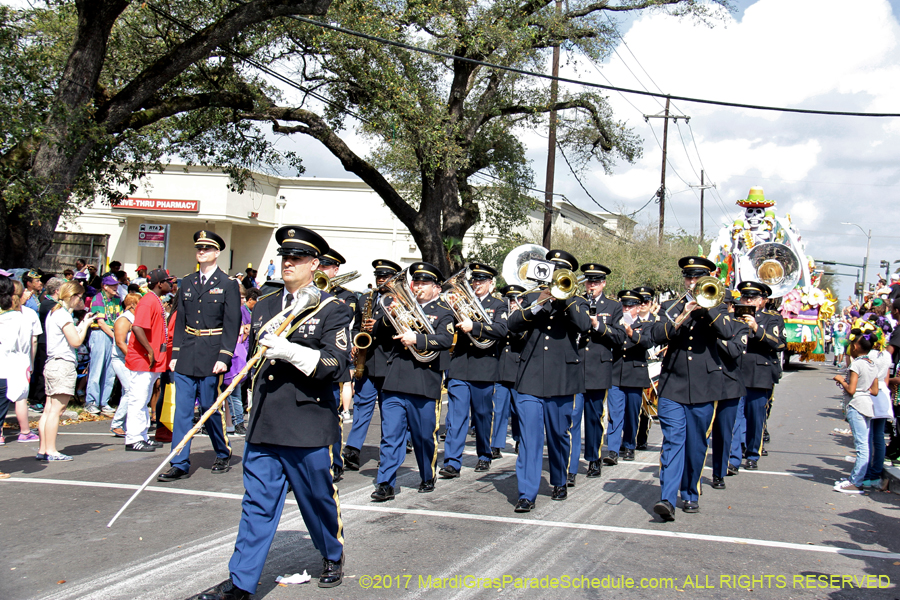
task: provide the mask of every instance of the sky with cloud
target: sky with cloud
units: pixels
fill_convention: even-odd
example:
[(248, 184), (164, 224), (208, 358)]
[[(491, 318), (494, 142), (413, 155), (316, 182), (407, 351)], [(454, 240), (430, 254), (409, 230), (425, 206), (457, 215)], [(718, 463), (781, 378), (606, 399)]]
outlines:
[[(851, 221), (873, 231), (868, 281), (874, 281), (880, 260), (900, 261), (900, 210), (895, 209), (900, 191), (900, 119), (805, 115), (732, 108), (675, 101), (671, 112), (691, 117), (689, 124), (669, 122), (666, 227), (699, 233), (699, 196), (700, 170), (716, 187), (705, 192), (705, 228), (707, 237), (741, 213), (734, 201), (745, 197), (751, 186), (762, 186), (767, 196), (776, 199), (779, 217), (789, 212), (806, 240), (808, 253), (816, 258), (859, 264), (866, 254), (866, 237), (858, 228), (840, 224)], [(579, 66), (577, 76), (596, 82), (685, 96), (761, 105), (857, 112), (900, 112), (900, 0), (868, 0), (850, 5), (836, 0), (743, 0), (736, 2), (736, 10), (710, 26), (650, 12), (618, 23), (622, 42), (609, 60), (598, 68)], [(611, 176), (598, 167), (581, 180), (600, 205), (629, 214), (646, 205), (634, 218), (643, 223), (657, 222), (658, 204), (645, 205), (660, 185), (662, 119), (644, 120), (643, 115), (662, 113), (664, 100), (609, 92), (609, 99), (617, 117), (626, 121), (643, 139), (644, 156), (634, 165), (619, 164)], [(583, 209), (599, 211), (558, 156), (555, 190)], [(542, 131), (521, 134), (536, 174), (536, 187), (543, 188), (546, 159), (546, 133)], [(305, 159), (308, 176), (347, 177), (337, 161), (316, 152)], [(842, 279), (844, 294), (852, 288), (852, 279)], [(841, 272), (856, 274), (856, 269), (841, 266)], [(564, 66), (562, 76), (576, 73)]]

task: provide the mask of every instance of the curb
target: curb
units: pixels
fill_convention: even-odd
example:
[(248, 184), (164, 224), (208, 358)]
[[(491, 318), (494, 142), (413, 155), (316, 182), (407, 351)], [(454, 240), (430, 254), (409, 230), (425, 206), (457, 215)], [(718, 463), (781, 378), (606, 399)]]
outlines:
[(886, 466), (884, 468), (884, 476), (888, 483), (888, 491), (896, 492), (900, 491), (900, 467), (894, 466)]

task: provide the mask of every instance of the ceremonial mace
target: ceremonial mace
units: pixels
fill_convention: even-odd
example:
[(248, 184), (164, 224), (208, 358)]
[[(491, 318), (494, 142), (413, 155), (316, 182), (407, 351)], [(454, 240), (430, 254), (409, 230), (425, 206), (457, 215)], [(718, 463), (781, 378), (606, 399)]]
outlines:
[[(243, 378), (264, 355), (268, 347), (262, 346), (249, 361), (246, 365), (234, 378), (231, 384), (218, 397), (215, 403), (202, 415), (200, 419), (163, 461), (134, 493), (107, 524), (107, 528), (110, 528), (124, 511), (158, 474), (184, 447), (200, 430), (204, 424), (220, 407)], [(291, 324), (294, 318), (302, 311), (319, 306), (320, 294), (318, 288), (302, 288), (299, 292), (306, 292), (305, 302), (298, 298), (292, 305), (283, 311), (267, 324), (267, 328), (276, 323), (278, 319), (283, 319), (272, 334), (279, 337)], [(303, 318), (303, 322), (318, 311), (314, 311)]]

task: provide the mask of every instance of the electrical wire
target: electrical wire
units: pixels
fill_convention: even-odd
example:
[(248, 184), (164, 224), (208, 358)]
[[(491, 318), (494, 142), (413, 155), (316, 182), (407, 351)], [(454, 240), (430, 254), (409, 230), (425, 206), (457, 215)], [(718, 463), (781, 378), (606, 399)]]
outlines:
[(596, 83), (551, 75), (488, 62), (421, 47), (368, 34), (298, 15), (289, 15), (287, 18), (326, 29), (415, 52), (432, 55), (450, 60), (470, 63), (485, 67), (537, 78), (546, 79), (580, 86), (614, 91), (657, 98), (664, 98), (694, 103), (758, 110), (793, 113), (839, 116), (884, 117), (893, 118), (900, 117), (900, 113), (880, 113), (837, 111), (768, 106), (739, 103), (652, 92)]

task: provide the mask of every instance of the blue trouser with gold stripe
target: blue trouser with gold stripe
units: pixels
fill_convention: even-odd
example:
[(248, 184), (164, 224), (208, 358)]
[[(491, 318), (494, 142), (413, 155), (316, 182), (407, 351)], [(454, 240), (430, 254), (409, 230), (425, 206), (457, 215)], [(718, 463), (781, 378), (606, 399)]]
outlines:
[[(199, 404), (202, 412), (206, 411), (215, 403), (219, 381), (222, 375), (212, 375), (205, 377), (192, 377), (175, 372), (173, 375), (176, 391), (172, 438), (172, 449), (177, 446), (193, 426), (194, 406), (195, 400), (199, 395)], [(217, 458), (230, 458), (231, 450), (225, 430), (224, 413), (221, 409), (204, 423)], [(186, 471), (190, 471), (190, 452), (191, 444), (189, 440), (180, 453), (173, 458), (171, 465)]]
[(494, 385), (493, 398), (493, 428), (491, 436), (491, 447), (503, 450), (506, 446), (507, 432), (510, 417), (512, 396), (516, 392), (510, 387), (509, 387), (497, 381)]
[(615, 448), (610, 445), (610, 449), (618, 452), (621, 449), (627, 449), (634, 450), (636, 446), (636, 440), (639, 423), (639, 419), (642, 403), (642, 397), (643, 389), (638, 387), (630, 387), (620, 386), (619, 389), (624, 395), (624, 406), (622, 431), (620, 448)]
[(381, 395), (380, 388), (383, 382), (383, 378), (374, 378), (366, 374), (363, 378), (355, 381), (354, 413), (352, 426), (346, 441), (346, 445), (360, 451), (364, 444), (375, 407)]
[(545, 431), (549, 462), (549, 483), (554, 486), (565, 486), (567, 481), (567, 470), (570, 453), (570, 440), (569, 433), (571, 428), (574, 395), (557, 396), (542, 398), (519, 392), (516, 401), (520, 421), (521, 437), (520, 448), (516, 462), (516, 470), (519, 498), (525, 498), (533, 502), (536, 498), (541, 480)]
[(763, 433), (766, 420), (767, 403), (772, 393), (772, 389), (764, 388), (752, 388), (748, 387), (745, 402), (746, 426), (746, 444), (747, 460), (755, 462), (759, 460), (762, 444)]
[(734, 423), (730, 457), (729, 462), (733, 467), (740, 467), (743, 459), (742, 450), (742, 444), (746, 444), (746, 418), (745, 407), (746, 401), (745, 397), (741, 397), (736, 408), (735, 422)]
[(460, 469), (469, 420), (470, 405), (476, 432), (476, 450), (479, 460), (490, 462), (492, 458), (491, 447), (491, 440), (493, 425), (493, 404), (494, 382), (472, 382), (455, 379), (450, 379), (447, 385), (448, 401), (447, 425), (444, 453), (444, 465)]
[(718, 401), (716, 406), (715, 419), (712, 435), (712, 450), (713, 456), (712, 461), (713, 475), (717, 477), (725, 477), (727, 473), (727, 467), (731, 452), (734, 433), (734, 428), (740, 397)]
[(609, 390), (606, 399), (608, 414), (608, 422), (606, 434), (607, 438), (607, 447), (608, 451), (618, 453), (621, 447), (623, 427), (625, 415), (626, 395), (622, 388), (614, 385)]
[(572, 417), (572, 423), (570, 431), (570, 451), (568, 465), (568, 474), (577, 474), (580, 460), (582, 436), (581, 428), (583, 419), (585, 403), (585, 398), (583, 393), (575, 394)]
[(603, 425), (604, 405), (607, 395), (607, 390), (587, 390), (584, 394), (584, 443), (585, 449), (584, 454), (585, 460), (590, 462), (599, 460), (604, 430)]
[[(333, 385), (333, 393), (338, 414), (339, 428), (341, 432), (341, 439), (331, 446), (332, 452), (333, 466), (343, 469), (344, 464), (342, 455), (341, 453), (343, 441), (343, 419), (341, 415), (342, 410), (341, 395), (341, 384), (336, 381)], [(346, 385), (350, 385), (349, 381)]]
[(343, 527), (337, 488), (333, 485), (331, 447), (305, 448), (258, 444), (246, 442), (243, 459), (243, 481), (245, 492), (242, 501), (242, 512), (238, 533), (229, 567), (232, 580), (237, 587), (254, 594), (260, 580), (268, 553), (280, 520), (289, 484), (292, 488), (307, 530), (314, 545), (326, 559), (339, 561), (343, 553)]
[(658, 406), (658, 415), (663, 437), (662, 451), (660, 457), (660, 471), (661, 499), (669, 501), (675, 507), (679, 490), (683, 501), (699, 501), (699, 484), (707, 449), (707, 441), (715, 412), (715, 402), (708, 402), (700, 404), (682, 404), (660, 396)]
[(407, 430), (409, 429), (420, 474), (423, 481), (429, 481), (434, 478), (437, 456), (437, 428), (440, 418), (441, 402), (421, 396), (385, 390), (381, 407), (382, 427), (382, 439), (380, 451), (380, 464), (376, 478), (376, 483), (385, 483), (396, 488), (396, 475), (406, 456), (406, 446)]

